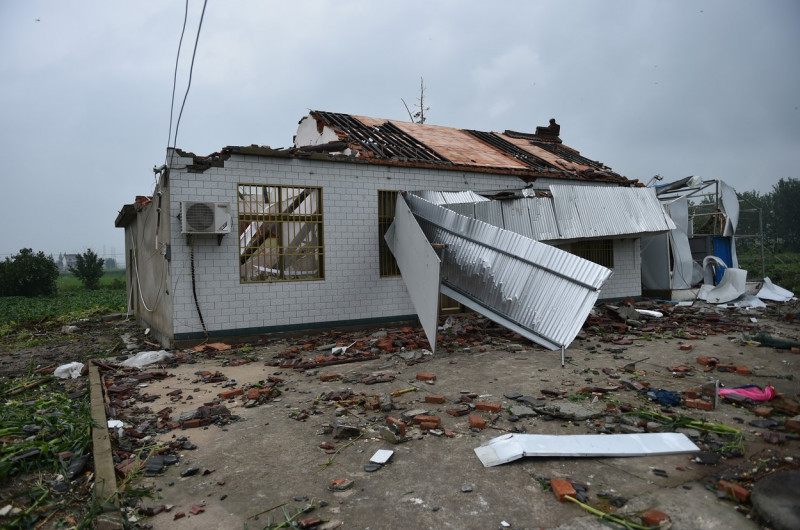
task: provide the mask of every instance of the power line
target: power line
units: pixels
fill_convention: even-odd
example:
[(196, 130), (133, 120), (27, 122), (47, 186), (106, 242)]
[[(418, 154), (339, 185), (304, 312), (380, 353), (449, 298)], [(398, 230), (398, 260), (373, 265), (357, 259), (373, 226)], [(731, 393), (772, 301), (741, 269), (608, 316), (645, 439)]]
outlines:
[[(172, 124), (174, 108), (174, 103), (177, 81), (177, 74), (179, 63), (180, 53), (188, 16), (188, 0), (185, 1), (185, 8), (184, 19), (176, 57), (173, 80), (173, 85), (171, 102), (169, 126), (168, 135), (167, 148), (169, 148), (172, 137)], [(167, 153), (165, 153), (165, 165), (167, 161)]]
[(204, 0), (203, 6), (197, 32), (190, 65), (189, 76), (187, 86), (182, 103), (178, 118), (176, 123), (175, 132), (173, 139), (173, 150), (175, 149), (177, 141), (178, 132), (183, 112), (188, 96), (189, 91), (191, 87), (194, 63), (198, 44), (203, 22), (205, 10), (206, 10), (207, 0)]

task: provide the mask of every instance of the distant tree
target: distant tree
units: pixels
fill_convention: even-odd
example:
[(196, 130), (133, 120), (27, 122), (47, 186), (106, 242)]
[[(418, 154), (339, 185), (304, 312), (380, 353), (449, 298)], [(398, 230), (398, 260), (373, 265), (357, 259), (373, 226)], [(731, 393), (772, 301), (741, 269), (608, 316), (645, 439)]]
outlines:
[(59, 253), (57, 260), (55, 262), (60, 271), (61, 268), (62, 270), (63, 264), (63, 260), (64, 256), (63, 253)]
[[(740, 214), (736, 232), (741, 235), (758, 235), (762, 229), (765, 241), (774, 240), (775, 221), (774, 216), (774, 209), (772, 203), (772, 194), (765, 194), (763, 195), (756, 191), (748, 191), (737, 193), (740, 203)], [(749, 239), (742, 241), (745, 246), (752, 245), (756, 245), (758, 240), (754, 239)], [(759, 223), (759, 214), (758, 210), (760, 210), (761, 218)]]
[(83, 284), (86, 289), (95, 289), (99, 286), (99, 281), (103, 274), (104, 259), (98, 257), (91, 249), (87, 249), (87, 251), (76, 256), (76, 265), (68, 268)]
[(105, 258), (104, 261), (104, 268), (107, 270), (117, 269), (118, 267), (115, 258)]
[(0, 263), (0, 296), (26, 296), (49, 295), (55, 294), (57, 289), (56, 281), (60, 273), (51, 255), (47, 256), (41, 251), (35, 254), (31, 248), (25, 248), (20, 250), (19, 254), (8, 257)]
[(774, 218), (774, 236), (776, 240), (782, 242), (786, 250), (800, 251), (800, 224), (797, 211), (800, 200), (800, 179), (794, 178), (781, 178), (778, 183), (774, 185), (771, 195)]

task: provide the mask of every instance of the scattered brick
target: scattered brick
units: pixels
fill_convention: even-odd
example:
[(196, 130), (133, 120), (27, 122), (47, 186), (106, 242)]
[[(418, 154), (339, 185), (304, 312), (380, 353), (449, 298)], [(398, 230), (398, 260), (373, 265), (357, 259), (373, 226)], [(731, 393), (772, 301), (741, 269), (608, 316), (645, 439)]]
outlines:
[(417, 380), (427, 382), (431, 381), (435, 381), (437, 377), (435, 374), (429, 373), (419, 373), (415, 376)]
[(551, 478), (550, 483), (551, 488), (559, 501), (564, 503), (566, 495), (575, 498), (577, 498), (577, 492), (570, 482), (564, 479), (555, 478)]
[(773, 408), (769, 407), (758, 407), (753, 410), (753, 411), (756, 416), (763, 417), (767, 417), (771, 415), (774, 410)]
[(418, 415), (414, 417), (413, 424), (421, 425), (422, 423), (435, 424), (434, 427), (427, 427), (430, 428), (436, 428), (440, 423), (442, 419), (438, 416), (422, 415)]
[(785, 428), (789, 430), (793, 431), (800, 434), (800, 417), (795, 417), (790, 419), (785, 422)]
[(479, 415), (470, 415), (469, 418), (470, 427), (480, 429), (486, 429), (486, 419)]
[(422, 421), (424, 422), (420, 422), (419, 427), (424, 430), (429, 430), (436, 429), (440, 426), (438, 422), (430, 421)]
[(716, 366), (716, 370), (722, 372), (736, 372), (737, 370), (737, 366), (730, 364), (717, 364)]
[(180, 519), (186, 516), (185, 512), (181, 512), (183, 511), (175, 513), (175, 514), (173, 519), (176, 520)]
[(258, 400), (258, 399), (260, 395), (260, 389), (258, 388), (250, 388), (249, 390), (248, 388), (247, 396), (248, 400)]
[(706, 366), (715, 366), (719, 361), (717, 358), (713, 357), (698, 357), (696, 360), (697, 363)]
[(444, 395), (429, 394), (425, 396), (425, 402), (430, 403), (442, 404), (445, 403), (446, 399)]
[(244, 390), (240, 388), (239, 389), (235, 389), (221, 392), (219, 395), (220, 398), (225, 400), (230, 399), (236, 396), (244, 394)]
[(724, 480), (720, 480), (717, 485), (717, 489), (720, 491), (724, 491), (727, 495), (735, 499), (740, 502), (749, 502), (750, 491), (738, 484)]
[(643, 525), (654, 527), (658, 527), (666, 522), (670, 521), (670, 517), (665, 513), (658, 510), (651, 510), (641, 515)]
[(339, 379), (340, 379), (342, 375), (333, 373), (334, 374), (321, 374), (319, 377), (320, 381), (324, 382)]
[(469, 407), (464, 406), (462, 407), (452, 408), (446, 410), (446, 413), (452, 416), (458, 417), (461, 416), (468, 414), (470, 411)]
[(406, 431), (406, 423), (390, 416), (387, 416), (385, 419), (386, 424), (390, 426), (393, 425), (398, 429), (397, 433), (401, 438), (405, 437)]
[(736, 369), (736, 374), (746, 376), (751, 374), (751, 373), (750, 369), (746, 366), (737, 366)]
[(693, 345), (689, 344), (681, 344), (680, 346), (680, 350), (685, 351), (689, 351), (693, 349)]
[(197, 504), (193, 504), (189, 512), (193, 515), (197, 515), (205, 511), (205, 508), (202, 506)]
[(446, 429), (444, 429), (444, 433), (447, 438), (454, 438), (455, 434), (452, 430)]
[(495, 413), (499, 413), (502, 407), (500, 403), (487, 402), (480, 401), (475, 403), (475, 407), (477, 410), (490, 412)]
[(711, 402), (698, 399), (684, 399), (684, 405), (688, 408), (694, 408), (704, 410), (713, 410), (713, 403)]

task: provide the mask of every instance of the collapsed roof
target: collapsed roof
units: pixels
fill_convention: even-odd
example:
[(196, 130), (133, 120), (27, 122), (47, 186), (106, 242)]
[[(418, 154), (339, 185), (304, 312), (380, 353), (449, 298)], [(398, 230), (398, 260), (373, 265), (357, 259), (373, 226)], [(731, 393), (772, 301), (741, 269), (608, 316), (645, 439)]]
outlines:
[(548, 126), (537, 128), (534, 134), (507, 130), (503, 133), (487, 132), (321, 111), (313, 111), (300, 121), (294, 143), (298, 151), (308, 153), (325, 153), (331, 156), (347, 157), (382, 164), (512, 174), (527, 182), (542, 178), (564, 179), (629, 185), (636, 183), (616, 173), (602, 163), (582, 156), (579, 151), (565, 145), (560, 138), (560, 127), (553, 118)]

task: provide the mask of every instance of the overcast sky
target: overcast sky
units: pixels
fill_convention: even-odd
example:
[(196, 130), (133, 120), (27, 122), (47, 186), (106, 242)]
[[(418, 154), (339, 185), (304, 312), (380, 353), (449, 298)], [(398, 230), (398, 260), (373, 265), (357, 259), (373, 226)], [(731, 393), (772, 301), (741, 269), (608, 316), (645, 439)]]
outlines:
[[(299, 120), (311, 109), (408, 120), (401, 98), (412, 105), (418, 96), (421, 76), (426, 87), (427, 123), (488, 131), (530, 131), (556, 117), (565, 143), (622, 174), (645, 182), (658, 173), (670, 181), (691, 175), (723, 179), (740, 191), (769, 192), (780, 177), (800, 177), (800, 1), (697, 1), (393, 1), (257, 1), (209, 0), (200, 36), (191, 88), (178, 132), (177, 147), (205, 156), (229, 145), (290, 146)], [(0, 151), (2, 183), (0, 258), (28, 247), (56, 255), (91, 249), (123, 257), (123, 231), (112, 226), (121, 206), (153, 191), (153, 168), (165, 162), (174, 69), (185, 4), (180, 0), (94, 1), (0, 1)], [(175, 118), (187, 84), (191, 54), (203, 2), (189, 0), (189, 17), (178, 72)]]

